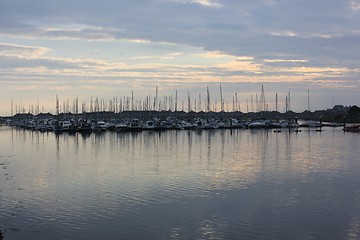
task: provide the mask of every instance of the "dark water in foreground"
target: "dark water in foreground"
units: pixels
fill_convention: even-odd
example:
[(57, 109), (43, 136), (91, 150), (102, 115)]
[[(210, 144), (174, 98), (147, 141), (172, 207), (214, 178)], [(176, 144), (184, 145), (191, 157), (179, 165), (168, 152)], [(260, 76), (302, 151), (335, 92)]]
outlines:
[(126, 133), (109, 132), (101, 134), (92, 134), (87, 136), (33, 132), (0, 127), (0, 229), (5, 240), (44, 239), (241, 239), (360, 239), (360, 134), (344, 133), (339, 129), (326, 129), (322, 132), (280, 133), (261, 130), (252, 131), (247, 130), (181, 131)]

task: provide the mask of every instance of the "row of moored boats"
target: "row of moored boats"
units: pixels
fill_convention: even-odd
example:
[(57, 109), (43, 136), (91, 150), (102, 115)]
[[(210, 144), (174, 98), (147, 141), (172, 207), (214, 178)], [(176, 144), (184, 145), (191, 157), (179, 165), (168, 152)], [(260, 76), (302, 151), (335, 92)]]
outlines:
[[(144, 121), (138, 119), (114, 120), (107, 121), (91, 119), (69, 119), (59, 120), (55, 119), (29, 120), (14, 121), (10, 120), (6, 124), (30, 130), (47, 131), (53, 131), (57, 133), (68, 132), (87, 132), (116, 131), (125, 131), (164, 130), (203, 129), (215, 129), (248, 128), (253, 129), (270, 128), (287, 128), (310, 127), (317, 128), (325, 125), (316, 121), (305, 121), (300, 124), (293, 120), (281, 120), (283, 121), (263, 120), (258, 119), (254, 121), (248, 120), (228, 119), (224, 120), (214, 119), (206, 119), (180, 120), (171, 117), (167, 117), (164, 121), (156, 118)], [(333, 124), (334, 127), (339, 125)]]

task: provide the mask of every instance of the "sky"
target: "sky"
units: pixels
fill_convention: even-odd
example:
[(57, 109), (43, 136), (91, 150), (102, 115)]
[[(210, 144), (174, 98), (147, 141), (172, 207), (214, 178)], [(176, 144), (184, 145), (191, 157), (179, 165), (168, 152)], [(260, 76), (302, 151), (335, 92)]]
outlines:
[[(360, 0), (214, 0), (106, 0), (102, 1), (88, 0), (0, 0), (0, 115), (5, 116), (19, 111), (34, 112), (34, 106), (41, 111), (55, 113), (56, 95), (61, 105), (78, 99), (88, 108), (92, 99), (102, 99), (107, 103), (116, 98), (121, 99), (132, 97), (139, 102), (154, 98), (158, 88), (158, 99), (174, 99), (177, 91), (179, 111), (186, 106), (190, 95), (192, 110), (205, 109), (206, 95), (209, 88), (211, 104), (217, 111), (223, 98), (224, 110), (233, 110), (235, 95), (237, 100), (236, 106), (243, 112), (255, 110), (256, 99), (260, 99), (261, 91), (263, 86), (267, 109), (284, 111), (286, 97), (290, 94), (290, 109), (297, 112), (306, 110), (327, 109), (337, 105), (360, 105)], [(276, 106), (276, 94), (279, 100)]]

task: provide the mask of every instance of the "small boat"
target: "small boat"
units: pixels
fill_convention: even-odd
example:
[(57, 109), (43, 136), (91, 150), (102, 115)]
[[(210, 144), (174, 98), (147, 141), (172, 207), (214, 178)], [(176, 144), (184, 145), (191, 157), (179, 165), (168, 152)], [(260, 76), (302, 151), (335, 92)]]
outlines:
[(142, 131), (143, 129), (143, 127), (141, 125), (139, 120), (137, 119), (133, 119), (127, 127), (127, 131)]
[(360, 132), (360, 125), (348, 125), (350, 126), (345, 126), (345, 129), (344, 127), (343, 131), (348, 132)]
[(194, 127), (194, 125), (189, 122), (184, 120), (185, 121), (182, 121), (177, 124), (177, 128), (175, 128), (180, 130), (182, 130), (180, 129), (186, 130), (195, 128)]
[(264, 122), (259, 121), (255, 121), (253, 122), (252, 122), (248, 124), (248, 128), (254, 129), (263, 128), (265, 126)]
[(77, 131), (80, 133), (91, 133), (92, 131), (91, 124), (87, 122), (81, 122), (78, 127)]
[(197, 119), (195, 123), (194, 124), (194, 128), (199, 129), (205, 129), (205, 127), (206, 121), (202, 119)]
[(108, 123), (107, 123), (103, 121), (99, 121), (94, 125), (92, 127), (93, 131), (96, 131), (101, 132), (106, 131), (108, 127)]
[(125, 123), (119, 123), (115, 125), (115, 131), (124, 132), (122, 131), (127, 131), (128, 125)]
[(154, 130), (155, 126), (154, 121), (150, 120), (148, 122), (147, 120), (144, 126), (144, 129), (147, 130)]
[(76, 128), (72, 122), (68, 120), (64, 120), (59, 122), (56, 121), (53, 125), (53, 131), (56, 133), (64, 133), (62, 132), (74, 133), (76, 132)]
[(216, 121), (212, 119), (213, 120), (210, 120), (206, 122), (205, 121), (204, 128), (204, 129), (208, 129), (209, 130), (214, 129), (218, 129), (219, 127), (218, 121), (217, 123)]
[(318, 121), (308, 120), (306, 121), (301, 124), (300, 123), (300, 127), (307, 127), (309, 128), (320, 127), (323, 125)]

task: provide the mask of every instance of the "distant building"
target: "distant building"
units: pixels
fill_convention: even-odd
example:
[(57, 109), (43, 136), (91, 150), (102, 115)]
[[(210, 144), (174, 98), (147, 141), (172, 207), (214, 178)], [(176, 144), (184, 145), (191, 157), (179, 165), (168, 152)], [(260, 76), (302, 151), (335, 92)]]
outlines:
[(345, 109), (346, 108), (342, 105), (335, 105), (332, 110), (336, 112), (339, 111), (344, 111)]

